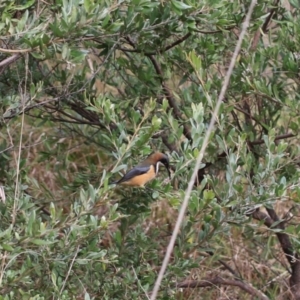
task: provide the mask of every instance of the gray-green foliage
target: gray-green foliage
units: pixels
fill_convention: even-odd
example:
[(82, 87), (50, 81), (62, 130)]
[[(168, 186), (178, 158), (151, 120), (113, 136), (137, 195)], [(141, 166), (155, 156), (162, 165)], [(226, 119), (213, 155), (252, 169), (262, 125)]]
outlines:
[[(6, 190), (6, 203), (0, 203), (0, 299), (137, 299), (145, 299), (145, 293), (151, 291), (181, 203), (207, 128), (248, 7), (248, 1), (122, 1), (60, 0), (47, 2), (33, 1), (3, 1), (0, 5), (0, 61), (0, 90), (1, 102), (0, 179)], [(273, 6), (273, 0), (257, 4), (212, 135), (189, 203), (187, 215), (161, 288), (160, 299), (174, 299), (179, 296), (175, 285), (186, 277), (189, 271), (205, 261), (211, 270), (217, 270), (220, 257), (230, 263), (235, 250), (228, 243), (236, 229), (249, 256), (239, 258), (253, 260), (259, 265), (273, 258), (274, 233), (283, 232), (284, 228), (270, 227), (268, 236), (256, 236), (258, 224), (251, 217), (254, 208), (266, 207), (271, 210), (279, 200), (281, 207), (293, 207), (297, 212), (299, 191), (298, 174), (299, 87), (300, 15), (297, 3), (276, 6), (267, 30), (263, 27)], [(161, 183), (166, 173), (162, 168), (160, 179), (149, 184), (150, 190), (112, 189), (109, 183), (150, 153), (154, 149), (167, 151), (172, 159), (174, 183)], [(20, 137), (34, 145), (30, 137), (30, 130), (39, 135), (38, 143), (44, 146), (34, 153), (34, 161), (26, 161), (27, 147), (21, 148), (20, 172), (17, 183), (16, 163)], [(270, 270), (269, 276), (251, 283), (275, 299), (286, 288), (284, 284), (264, 290), (273, 273), (285, 272), (284, 266), (278, 263), (272, 268), (266, 263)], [(59, 183), (59, 190), (53, 190), (32, 171), (39, 162), (48, 166)], [(299, 226), (289, 225), (287, 229), (295, 251), (299, 248), (298, 238)], [(72, 137), (79, 151), (72, 153), (66, 141)], [(90, 149), (84, 145), (96, 145), (100, 158)], [(59, 199), (68, 205), (67, 213), (58, 203)], [(105, 213), (95, 216), (98, 207), (104, 207)], [(79, 165), (83, 156), (87, 167), (71, 167)], [(261, 36), (257, 45), (253, 40), (258, 31)], [(50, 211), (49, 217), (41, 211), (44, 205)], [(20, 116), (22, 112), (26, 113), (25, 126)], [(235, 270), (243, 278), (245, 270)], [(259, 277), (261, 272), (256, 267), (254, 274)], [(203, 267), (202, 276), (209, 276)], [(13, 64), (7, 59), (14, 55)], [(209, 260), (206, 253), (214, 254)], [(281, 218), (286, 211), (278, 213)]]

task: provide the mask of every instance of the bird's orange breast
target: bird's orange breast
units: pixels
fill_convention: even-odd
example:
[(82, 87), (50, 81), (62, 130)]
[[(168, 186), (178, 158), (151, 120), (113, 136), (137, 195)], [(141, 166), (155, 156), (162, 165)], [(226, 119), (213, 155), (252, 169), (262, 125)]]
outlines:
[(152, 165), (151, 165), (148, 172), (141, 175), (134, 176), (134, 177), (129, 180), (123, 182), (120, 184), (131, 186), (143, 186), (149, 181), (155, 178), (156, 175), (154, 166)]

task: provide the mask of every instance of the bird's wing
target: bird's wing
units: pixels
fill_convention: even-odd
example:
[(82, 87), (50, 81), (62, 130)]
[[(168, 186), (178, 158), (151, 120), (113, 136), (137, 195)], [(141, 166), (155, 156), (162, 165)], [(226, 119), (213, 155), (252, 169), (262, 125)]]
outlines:
[(120, 180), (115, 183), (118, 184), (119, 184), (123, 182), (129, 181), (133, 178), (137, 176), (143, 175), (144, 174), (148, 172), (150, 168), (150, 166), (137, 166), (131, 170), (124, 175)]

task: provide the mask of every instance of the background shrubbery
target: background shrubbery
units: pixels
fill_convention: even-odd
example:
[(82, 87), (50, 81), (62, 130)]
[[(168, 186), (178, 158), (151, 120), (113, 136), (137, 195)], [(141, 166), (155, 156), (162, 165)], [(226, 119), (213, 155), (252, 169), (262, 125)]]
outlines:
[[(0, 181), (2, 188), (0, 207), (0, 299), (145, 299), (150, 295), (164, 256), (191, 175), (249, 5), (248, 1), (177, 1), (132, 0), (124, 1), (60, 0), (47, 2), (38, 0), (0, 2)], [(256, 6), (225, 97), (190, 199), (187, 212), (159, 293), (158, 299), (294, 299), (300, 299), (299, 224), (299, 165), (300, 37), (300, 14), (298, 1), (260, 1)], [(109, 184), (154, 150), (165, 151), (170, 156), (173, 180), (168, 183), (166, 170), (161, 168), (159, 177), (148, 185), (147, 189), (113, 188)]]

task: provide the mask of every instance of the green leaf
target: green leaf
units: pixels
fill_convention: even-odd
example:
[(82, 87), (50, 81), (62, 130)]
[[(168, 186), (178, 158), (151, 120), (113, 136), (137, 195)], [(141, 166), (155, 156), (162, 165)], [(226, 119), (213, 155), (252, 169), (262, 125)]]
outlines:
[(14, 9), (17, 10), (24, 10), (32, 6), (35, 2), (35, 0), (27, 0), (24, 5), (20, 5), (14, 6)]
[(90, 9), (92, 6), (93, 2), (90, 0), (84, 0), (84, 7), (87, 12), (88, 12), (92, 11)]
[(13, 247), (7, 244), (2, 244), (1, 246), (3, 250), (11, 252), (15, 249)]
[(293, 6), (298, 9), (300, 9), (300, 4), (298, 0), (290, 0), (289, 3)]
[(152, 198), (155, 199), (156, 199), (160, 196), (159, 195), (158, 191), (154, 191), (152, 194)]
[(40, 239), (34, 239), (30, 241), (32, 242), (32, 243), (36, 245), (42, 246), (46, 245), (50, 245), (56, 242), (51, 241), (48, 241)]
[(90, 300), (91, 299), (89, 294), (86, 292), (84, 296), (84, 300)]
[(171, 0), (172, 5), (177, 9), (180, 10), (185, 10), (193, 7), (189, 5), (188, 5), (183, 2), (175, 0)]
[(122, 164), (113, 169), (112, 173), (116, 173), (119, 172), (119, 171), (124, 169), (128, 167), (127, 166), (126, 164)]

